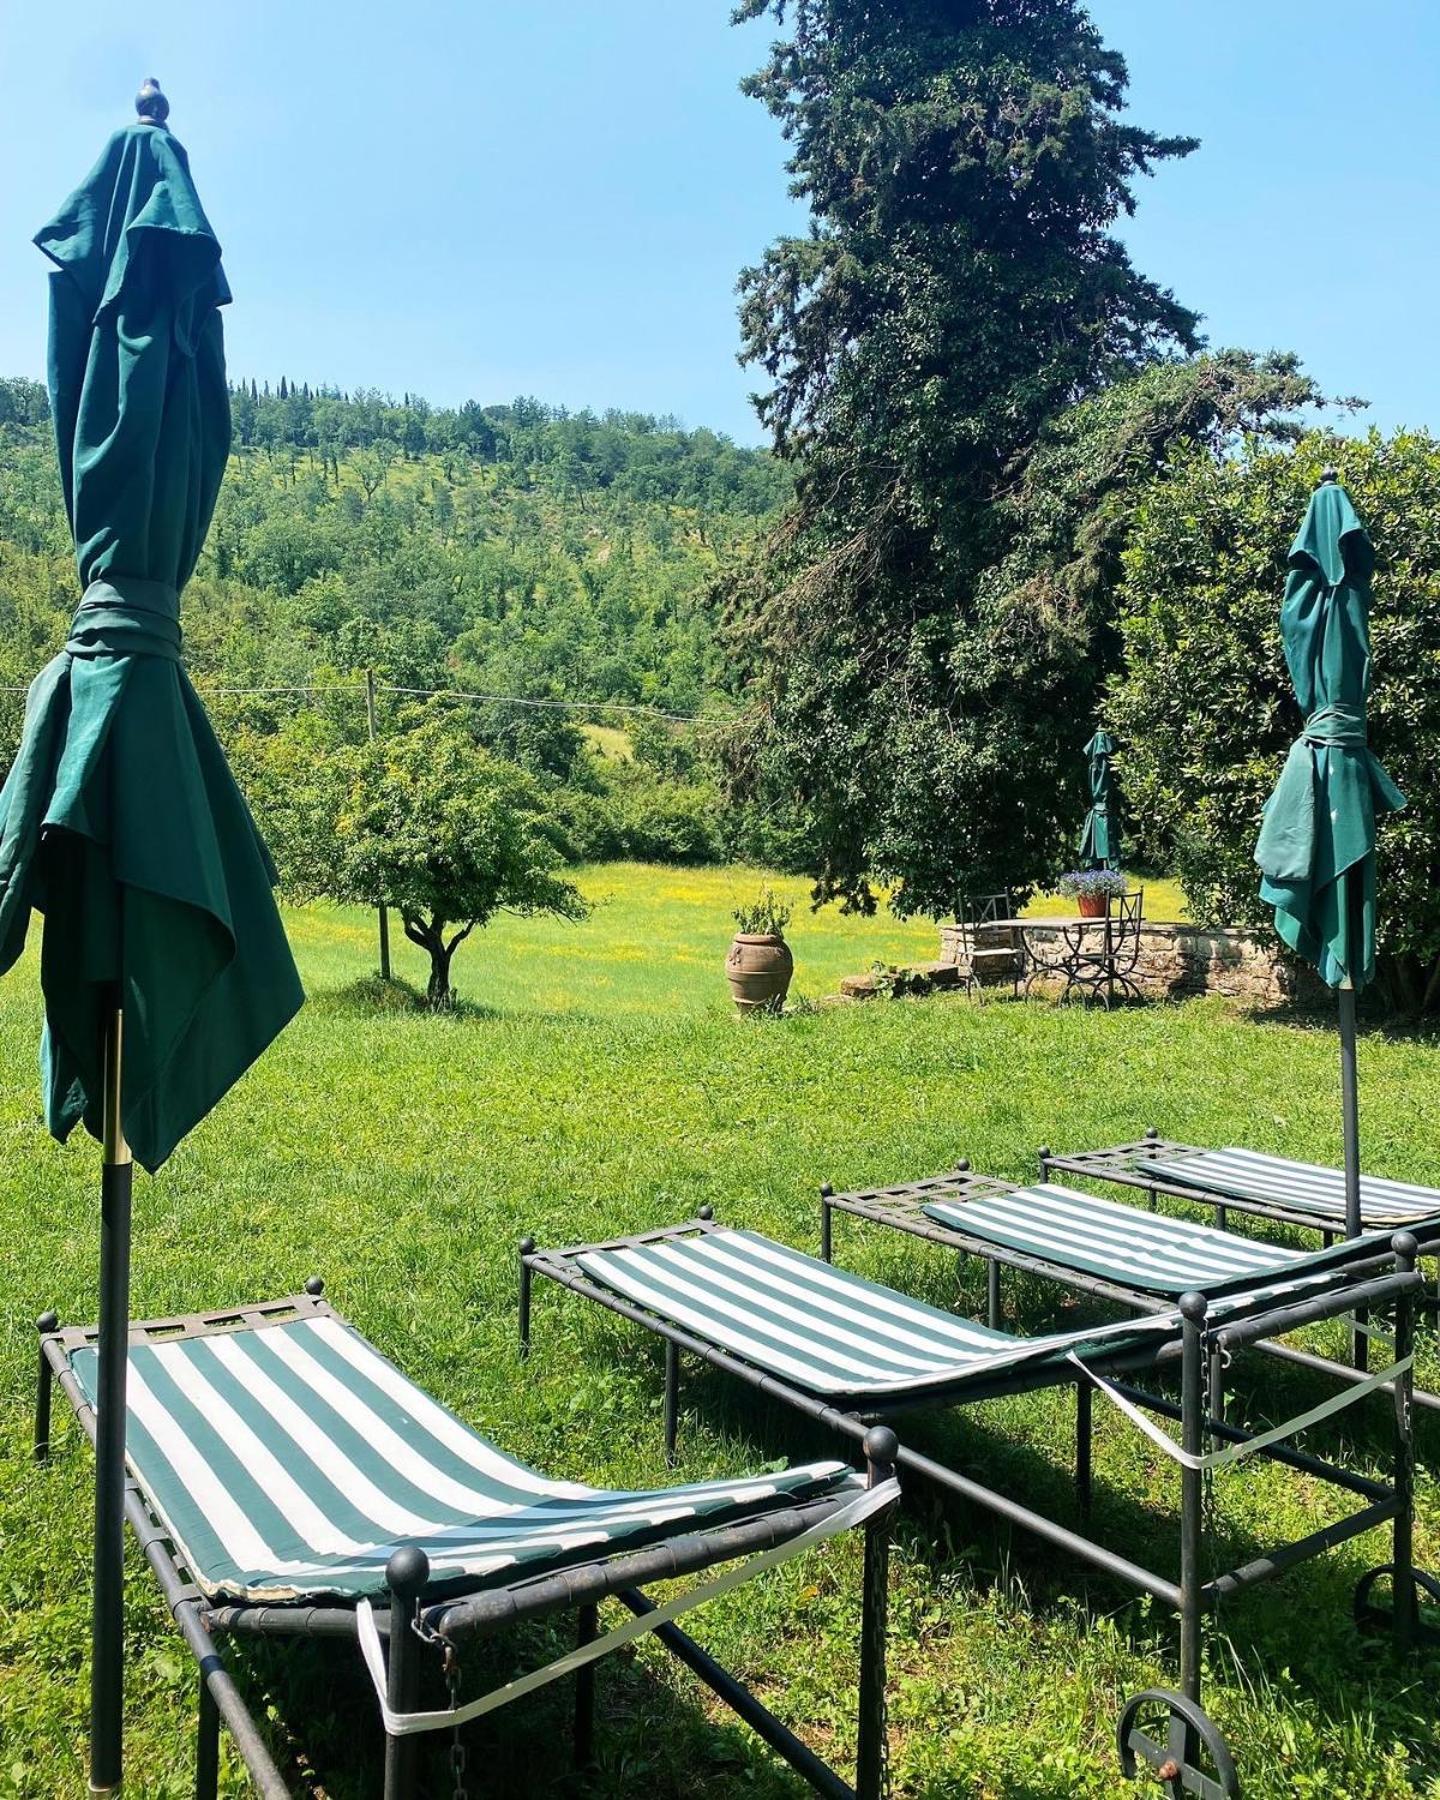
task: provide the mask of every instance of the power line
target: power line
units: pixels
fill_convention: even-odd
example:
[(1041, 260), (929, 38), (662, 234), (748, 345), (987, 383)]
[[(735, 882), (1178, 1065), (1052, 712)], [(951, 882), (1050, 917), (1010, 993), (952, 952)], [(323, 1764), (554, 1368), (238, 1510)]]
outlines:
[(377, 691), (397, 694), (447, 698), (541, 709), (602, 710), (644, 715), (679, 722), (695, 721), (702, 715), (673, 712), (642, 704), (556, 699), (538, 699), (455, 690), (430, 690), (377, 684)]
[[(376, 684), (376, 692), (422, 698), (438, 698), (541, 710), (604, 711), (652, 717), (672, 722), (695, 722), (704, 715), (670, 711), (643, 704), (551, 698), (542, 699), (462, 690), (436, 690), (388, 684)], [(196, 685), (202, 695), (237, 697), (260, 697), (286, 695), (310, 696), (341, 693), (364, 693), (365, 682), (247, 687)], [(28, 683), (0, 683), (0, 692), (27, 693)]]

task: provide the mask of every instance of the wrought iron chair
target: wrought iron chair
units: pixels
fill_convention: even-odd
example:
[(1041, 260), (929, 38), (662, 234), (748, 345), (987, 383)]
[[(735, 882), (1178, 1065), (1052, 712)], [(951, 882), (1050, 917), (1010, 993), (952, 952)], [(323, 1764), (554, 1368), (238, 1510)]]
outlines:
[(1112, 1004), (1118, 991), (1127, 1000), (1140, 1000), (1144, 995), (1134, 975), (1140, 959), (1144, 889), (1138, 888), (1115, 896), (1108, 902), (1103, 931), (1093, 939), (1087, 934), (1080, 942), (1077, 965), (1071, 976), (1070, 986), (1104, 999), (1107, 1007)]
[(1023, 940), (1014, 927), (1003, 922), (1015, 918), (1014, 898), (1008, 889), (985, 895), (958, 895), (956, 909), (955, 958), (961, 982), (972, 994), (981, 984), (1010, 977), (1013, 993), (1018, 997), (1025, 969)]

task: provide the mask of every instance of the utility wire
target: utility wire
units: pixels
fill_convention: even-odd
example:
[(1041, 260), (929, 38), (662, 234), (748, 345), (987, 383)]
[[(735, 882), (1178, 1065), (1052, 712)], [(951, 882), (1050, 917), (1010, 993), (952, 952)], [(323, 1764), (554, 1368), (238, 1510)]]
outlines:
[[(549, 698), (543, 699), (460, 690), (437, 690), (377, 683), (375, 691), (410, 697), (437, 698), (542, 710), (605, 711), (647, 716), (673, 722), (694, 722), (703, 715), (670, 711), (642, 704)], [(243, 687), (196, 685), (202, 694), (237, 697), (254, 697), (288, 695), (316, 695), (365, 692), (365, 682)], [(0, 683), (0, 692), (27, 693), (28, 683)]]
[(666, 711), (643, 704), (555, 699), (537, 699), (454, 690), (429, 690), (378, 684), (377, 691), (405, 695), (428, 696), (541, 709), (606, 710), (630, 714), (639, 714), (680, 722), (697, 720), (701, 715)]

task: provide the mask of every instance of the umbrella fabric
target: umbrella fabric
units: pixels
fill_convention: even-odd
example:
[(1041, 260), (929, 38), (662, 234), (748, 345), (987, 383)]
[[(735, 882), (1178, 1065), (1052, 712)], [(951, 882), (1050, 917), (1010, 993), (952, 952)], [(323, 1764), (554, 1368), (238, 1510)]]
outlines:
[(101, 1027), (118, 985), (124, 1017), (121, 1124), (137, 1160), (154, 1170), (294, 1015), (303, 997), (272, 894), (275, 870), (182, 664), (178, 600), (203, 545), (228, 455), (230, 427), (220, 312), (229, 297), (216, 240), (195, 193), (185, 151), (164, 126), (143, 121), (115, 134), (88, 178), (35, 240), (51, 261), (49, 385), (63, 486), (83, 593), (65, 647), (30, 687), (22, 743), (0, 798), (0, 973), (21, 955), (32, 907), (46, 915), (40, 968), (47, 1016), (42, 1061), (47, 1125), (62, 1140), (80, 1120), (98, 1137), (101, 1123)]
[(1280, 623), (1286, 658), (1305, 725), (1266, 804), (1255, 856), (1262, 873), (1260, 895), (1275, 908), (1276, 927), (1286, 944), (1315, 966), (1329, 987), (1362, 986), (1375, 974), (1375, 854), (1377, 818), (1405, 805), (1405, 799), (1367, 746), (1366, 706), (1370, 682), (1369, 599), (1375, 554), (1347, 492), (1331, 480), (1314, 492), (1292, 549)]
[(1114, 738), (1105, 730), (1097, 730), (1085, 748), (1085, 754), (1089, 760), (1089, 785), (1092, 805), (1086, 816), (1078, 842), (1079, 853), (1084, 866), (1096, 868), (1117, 868), (1119, 863), (1120, 845), (1118, 802), (1114, 790), (1110, 759), (1118, 746)]

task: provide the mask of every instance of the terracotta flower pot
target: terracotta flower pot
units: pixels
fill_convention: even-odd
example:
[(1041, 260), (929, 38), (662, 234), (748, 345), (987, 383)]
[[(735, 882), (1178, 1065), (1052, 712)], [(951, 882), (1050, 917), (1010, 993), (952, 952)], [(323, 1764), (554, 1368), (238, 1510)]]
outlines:
[(779, 935), (739, 933), (734, 938), (727, 958), (726, 971), (735, 1005), (742, 1014), (758, 1010), (781, 1011), (793, 974), (793, 958), (788, 944)]
[(1080, 916), (1088, 918), (1104, 918), (1107, 912), (1107, 896), (1103, 893), (1082, 893), (1077, 896), (1078, 909)]

